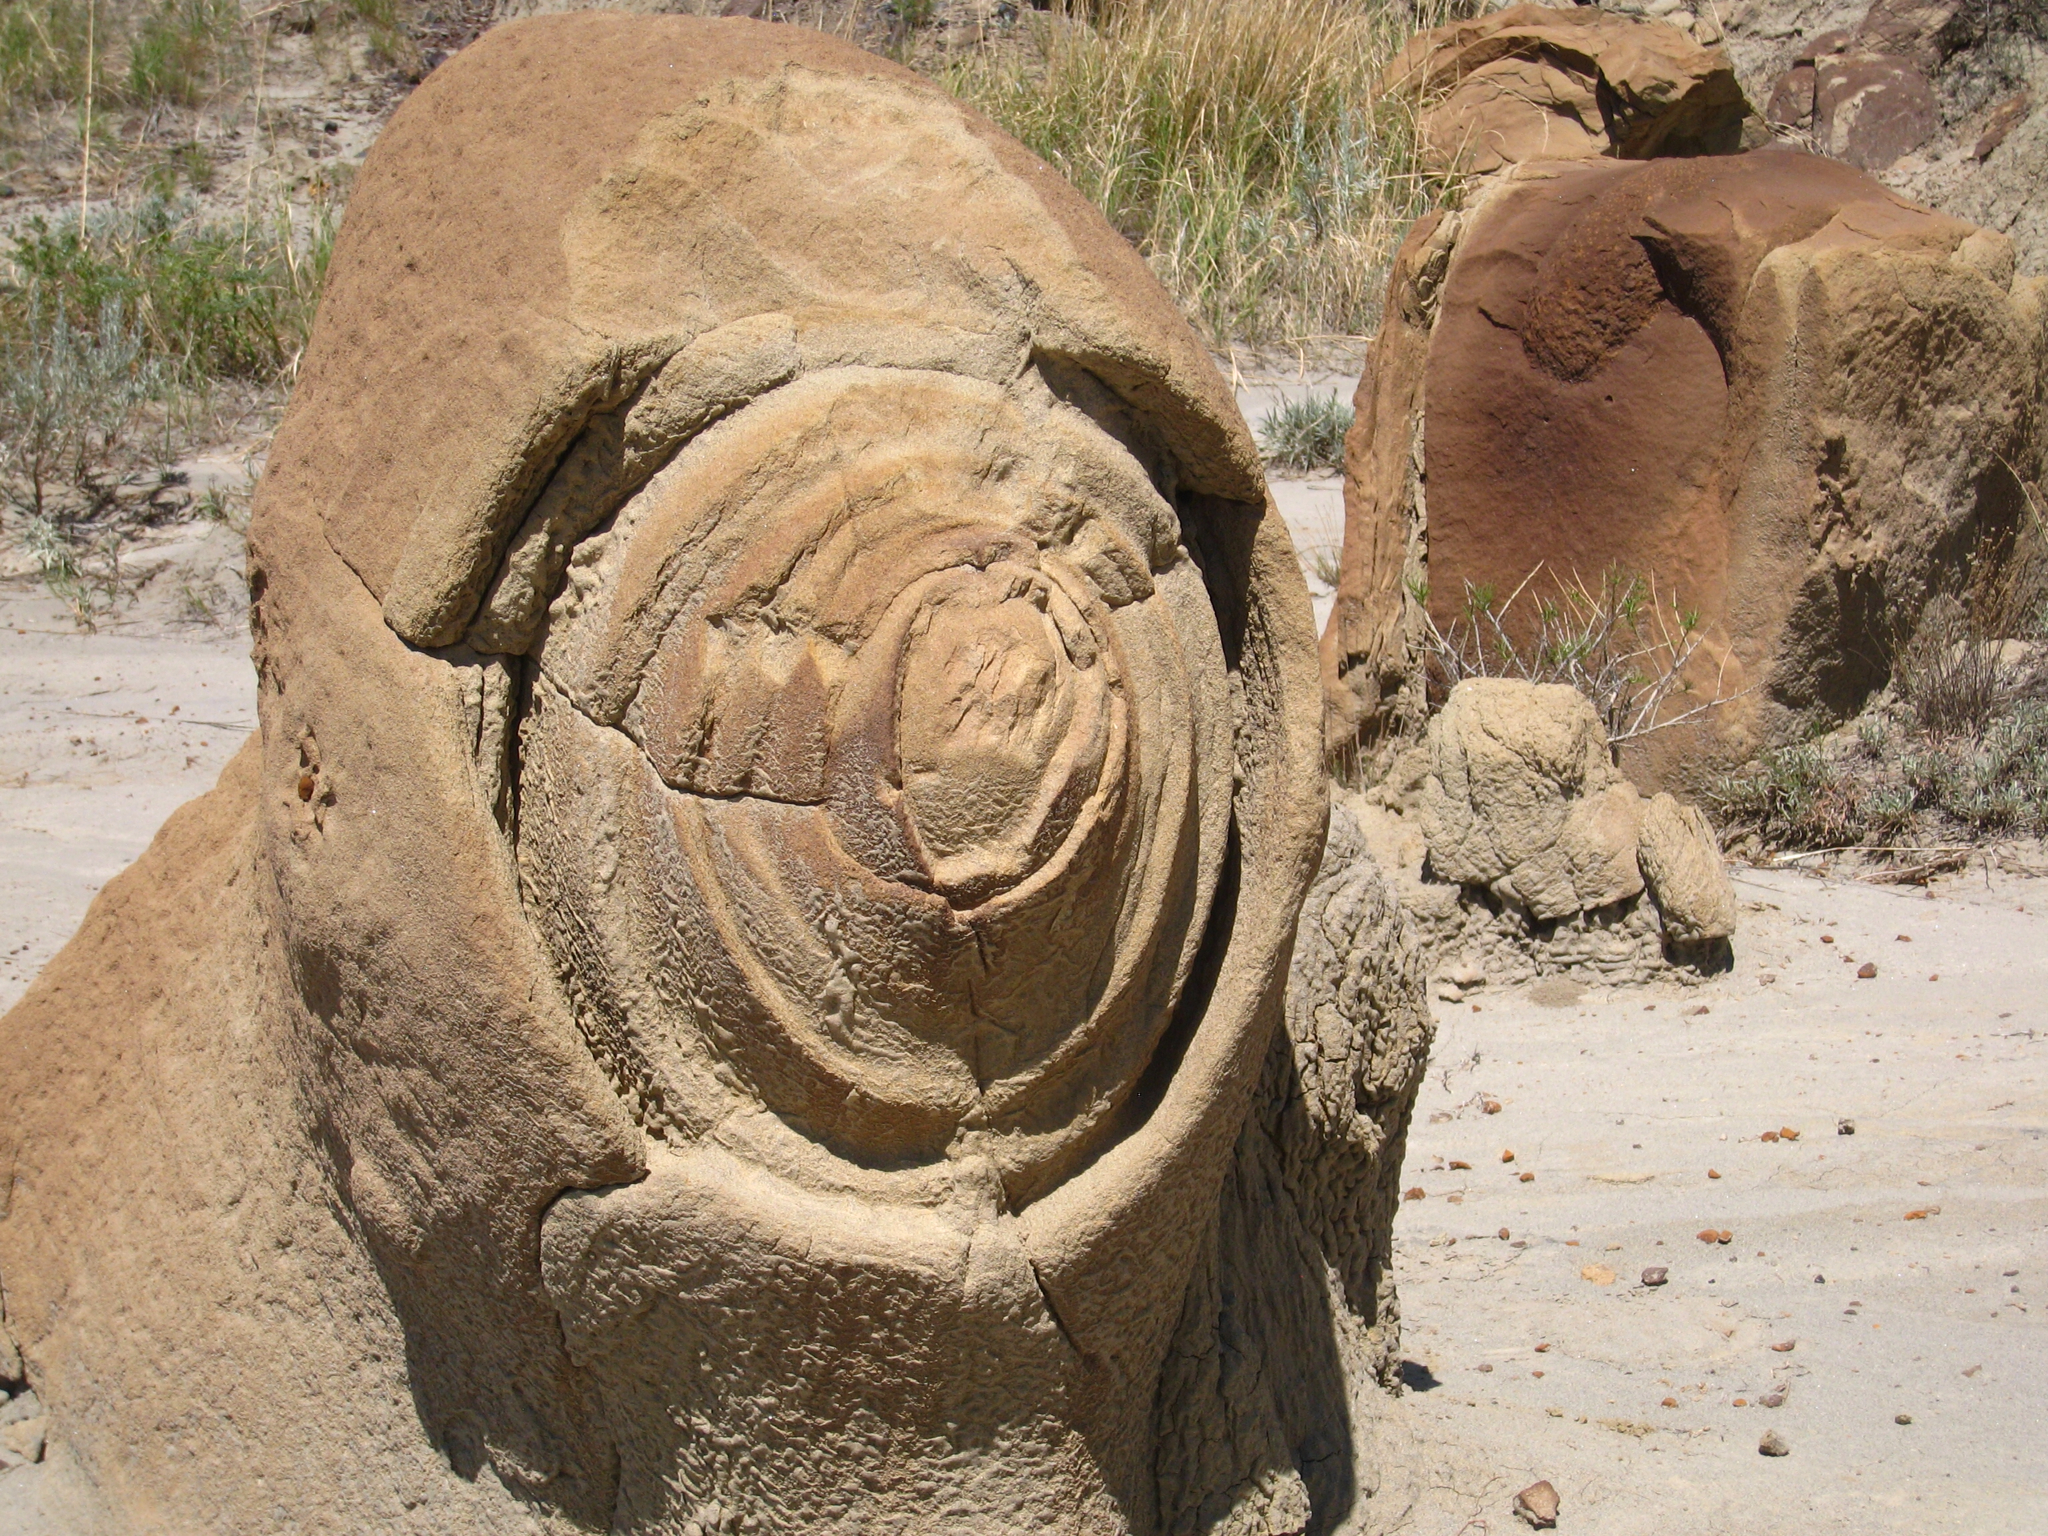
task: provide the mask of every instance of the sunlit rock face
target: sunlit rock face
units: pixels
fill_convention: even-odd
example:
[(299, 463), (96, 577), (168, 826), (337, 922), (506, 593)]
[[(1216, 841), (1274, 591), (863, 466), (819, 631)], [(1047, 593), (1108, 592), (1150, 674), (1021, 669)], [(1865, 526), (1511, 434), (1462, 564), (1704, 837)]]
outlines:
[(836, 368), (805, 376), (729, 417), (680, 454), (586, 551), (544, 634), (522, 761), (522, 852), (549, 938), (586, 986), (605, 1063), (651, 1129), (699, 1136), (725, 1116), (722, 1068), (749, 1101), (851, 1162), (875, 1168), (985, 1157), (1014, 1198), (1040, 1192), (1112, 1123), (1164, 1031), (1205, 926), (1223, 856), (1231, 776), (1226, 668), (1214, 613), (1173, 511), (1127, 451), (1047, 389), (1010, 389), (934, 371)]
[(1428, 1032), (1402, 918), (1354, 834), (1323, 861), (1327, 809), (1310, 605), (1253, 444), (1212, 362), (1133, 250), (1051, 170), (915, 75), (809, 30), (744, 22), (588, 14), (499, 26), (435, 72), (392, 119), (360, 178), (249, 535), (261, 736), (122, 880), (0, 1029), (0, 1271), (8, 1328), (51, 1415), (52, 1488), (78, 1531), (347, 1529), (352, 1532), (1287, 1532), (1340, 1526), (1369, 1488), (1372, 1405), (1396, 1343), (1388, 1255), (1400, 1146)]

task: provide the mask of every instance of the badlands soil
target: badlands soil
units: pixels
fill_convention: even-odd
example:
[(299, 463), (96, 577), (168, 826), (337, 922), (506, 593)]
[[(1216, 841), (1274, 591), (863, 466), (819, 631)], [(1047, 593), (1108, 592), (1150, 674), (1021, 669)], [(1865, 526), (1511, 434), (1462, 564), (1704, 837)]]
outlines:
[[(2048, 881), (2010, 859), (1972, 868), (1921, 893), (1790, 871), (1737, 871), (1744, 911), (1733, 970), (1700, 986), (1584, 991), (1556, 981), (1437, 1004), (1439, 1034), (1409, 1147), (1396, 1249), (1408, 1387), (1378, 1422), (1386, 1482), (1361, 1513), (1365, 1529), (1450, 1535), (1514, 1531), (1513, 1494), (1540, 1477), (1560, 1491), (1562, 1532), (1982, 1533), (2048, 1530), (2048, 1004)], [(70, 933), (98, 887), (138, 854), (171, 809), (205, 789), (253, 726), (253, 682), (239, 602), (239, 539), (225, 527), (168, 529), (128, 559), (142, 583), (134, 605), (87, 635), (25, 574), (0, 574), (0, 1010), (11, 1004)], [(1342, 527), (1334, 479), (1278, 484), (1305, 555)], [(40, 1467), (0, 1473), (0, 1536), (52, 1531), (37, 1514)], [(1244, 388), (1251, 420), (1277, 395), (1333, 385), (1299, 379)], [(1781, 1459), (1757, 1453), (1766, 1430), (1790, 1445)], [(1651, 1265), (1669, 1271), (1661, 1288), (1640, 1283)]]

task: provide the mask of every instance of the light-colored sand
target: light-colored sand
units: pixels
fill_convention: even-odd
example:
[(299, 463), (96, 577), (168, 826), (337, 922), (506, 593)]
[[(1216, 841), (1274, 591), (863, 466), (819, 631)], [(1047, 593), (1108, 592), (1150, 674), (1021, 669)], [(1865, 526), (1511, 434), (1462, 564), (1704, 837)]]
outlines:
[[(2048, 1075), (2048, 882), (1968, 873), (1925, 894), (1787, 872), (1737, 872), (1745, 909), (1734, 971), (1704, 987), (1590, 992), (1572, 1006), (1541, 1006), (1526, 989), (1438, 1007), (1439, 1033), (1402, 1180), (1428, 1196), (1401, 1206), (1396, 1253), (1412, 1389), (1387, 1417), (1389, 1482), (1373, 1511), (1376, 1529), (1510, 1531), (1513, 1493), (1541, 1477), (1563, 1494), (1561, 1530), (1589, 1533), (1994, 1533), (2048, 1529)], [(1792, 1447), (1782, 1460), (1759, 1455), (1759, 1437), (1774, 1428)], [(1639, 1277), (1649, 1265), (1669, 1268), (1668, 1284), (1649, 1290)], [(1581, 1278), (1590, 1264), (1613, 1270), (1612, 1285)], [(1708, 1227), (1734, 1234), (1727, 1245), (1696, 1240)], [(1798, 1141), (1759, 1139), (1788, 1126)]]
[[(93, 634), (80, 633), (62, 604), (24, 576), (0, 580), (0, 1011), (10, 1006), (77, 926), (96, 890), (140, 853), (170, 811), (207, 789), (254, 726), (254, 677), (239, 597), (239, 538), (225, 528), (186, 525), (136, 552), (128, 563), (145, 580), (139, 600)], [(198, 603), (208, 603), (220, 622), (201, 617)]]

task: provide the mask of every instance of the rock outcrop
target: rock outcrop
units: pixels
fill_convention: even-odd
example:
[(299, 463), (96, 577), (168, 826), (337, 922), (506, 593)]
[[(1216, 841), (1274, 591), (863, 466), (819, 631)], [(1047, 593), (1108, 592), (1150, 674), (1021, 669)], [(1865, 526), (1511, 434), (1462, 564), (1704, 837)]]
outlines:
[(1770, 150), (1707, 159), (1529, 165), (1502, 174), (1469, 209), (1419, 224), (1398, 258), (1347, 447), (1345, 553), (1322, 651), (1332, 750), (1376, 743), (1422, 716), (1422, 595), (1440, 626), (1457, 619), (1468, 591), (1621, 571), (1656, 579), (1660, 594), (1700, 613), (1687, 708), (1719, 694), (1725, 708), (1631, 748), (1630, 773), (1650, 785), (1851, 715), (1884, 681), (1924, 605), (1964, 584), (1979, 550), (1995, 555), (2025, 518), (2023, 479), (2037, 472), (2044, 331), (2042, 284), (2016, 276), (2005, 238), (1910, 204), (1852, 168), (1811, 155)]
[(1697, 807), (1682, 805), (1667, 793), (1659, 793), (1643, 804), (1639, 829), (1638, 860), (1646, 885), (1658, 907), (1666, 933), (1677, 942), (1691, 944), (1733, 937), (1737, 918), (1733, 888), (1712, 827)]
[[(118, 880), (0, 1028), (0, 1282), (8, 1341), (48, 1417), (49, 1496), (76, 1532), (890, 1531), (1148, 1533), (1215, 1516), (1248, 1533), (1338, 1526), (1370, 1485), (1369, 1396), (1393, 1345), (1387, 1254), (1401, 1139), (1426, 1043), (1418, 966), (1378, 873), (1344, 834), (1323, 862), (1326, 799), (1309, 600), (1250, 437), (1202, 348), (1132, 249), (1047, 167), (911, 73), (813, 31), (754, 23), (590, 14), (502, 25), (437, 70), (396, 114), (362, 173), (249, 535), (261, 734)], [(1253, 1345), (1273, 1361), (1254, 1393), (1239, 1366)]]
[(1524, 907), (1539, 920), (1553, 920), (1625, 900), (1644, 889), (1636, 857), (1641, 808), (1636, 790), (1612, 763), (1607, 740), (1590, 701), (1571, 687), (1482, 678), (1459, 683), (1428, 727), (1429, 771), (1422, 798), (1421, 822), (1434, 874), (1445, 881), (1486, 886), (1498, 897)]
[[(1732, 6), (1697, 0), (1603, 0), (1604, 8), (1633, 14), (1652, 11), (1725, 48), (1751, 101), (1771, 103), (1766, 112), (1785, 141), (1869, 167), (1890, 187), (1922, 204), (2010, 237), (2021, 275), (2048, 276), (2048, 50), (2039, 9), (2021, 5), (1976, 5), (1954, 0), (1750, 0)], [(1818, 87), (1824, 74), (1834, 81), (1824, 100)]]
[(1726, 966), (1737, 924), (1734, 892), (1714, 833), (1701, 813), (1662, 792), (1646, 799), (1614, 765), (1608, 740), (1590, 700), (1573, 688), (1478, 676), (1457, 683), (1420, 744), (1405, 749), (1386, 778), (1367, 793), (1340, 796), (1337, 809), (1355, 816), (1448, 1000), (1478, 986), (1560, 975), (1606, 984), (1697, 980)]
[(1624, 158), (1725, 153), (1738, 149), (1748, 108), (1728, 56), (1665, 24), (1613, 15), (1591, 6), (1558, 8), (1522, 2), (1477, 18), (1417, 33), (1383, 73), (1382, 90), (1417, 101), (1420, 151), (1428, 170), (1483, 173), (1523, 161), (1615, 156)]

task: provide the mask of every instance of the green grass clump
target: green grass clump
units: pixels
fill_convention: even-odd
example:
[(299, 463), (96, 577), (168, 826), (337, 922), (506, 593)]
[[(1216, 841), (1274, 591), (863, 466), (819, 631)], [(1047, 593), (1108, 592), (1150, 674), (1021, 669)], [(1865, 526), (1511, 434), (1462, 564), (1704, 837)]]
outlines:
[(1127, 0), (1102, 6), (1092, 22), (1070, 8), (1028, 17), (1025, 48), (976, 51), (949, 68), (944, 82), (1063, 172), (1138, 248), (1212, 342), (1295, 343), (1368, 333), (1376, 322), (1389, 259), (1408, 222), (1434, 204), (1444, 188), (1421, 175), (1414, 160), (1412, 110), (1378, 95), (1375, 82), (1386, 61), (1427, 17), (1363, 0)]
[(224, 379), (268, 384), (290, 370), (307, 335), (332, 246), (334, 220), (329, 210), (316, 207), (307, 228), (295, 230), (285, 210), (221, 221), (202, 220), (189, 208), (151, 197), (134, 207), (101, 214), (82, 231), (68, 221), (54, 228), (41, 219), (30, 222), (13, 251), (15, 307), (32, 290), (78, 324), (90, 324), (108, 301), (120, 302), (140, 333), (144, 354), (189, 388)]
[(1898, 731), (1881, 719), (1868, 716), (1858, 725), (1853, 747), (1831, 751), (1819, 742), (1771, 751), (1712, 785), (1705, 797), (1719, 824), (1733, 835), (1750, 834), (1767, 847), (1801, 850), (1849, 848), (1873, 849), (2008, 836), (2048, 836), (2048, 699), (2011, 699), (1981, 735), (1928, 736), (1915, 729)]
[(128, 46), (125, 97), (134, 103), (197, 106), (206, 98), (238, 40), (243, 21), (237, 0), (166, 0), (144, 14)]
[(1342, 469), (1345, 437), (1352, 423), (1353, 411), (1333, 393), (1280, 403), (1263, 415), (1256, 429), (1267, 460), (1280, 468), (1306, 473), (1322, 469)]
[(84, 102), (89, 88), (98, 108), (197, 106), (235, 73), (248, 50), (249, 32), (237, 0), (11, 0), (0, 0), (0, 119), (43, 105)]

